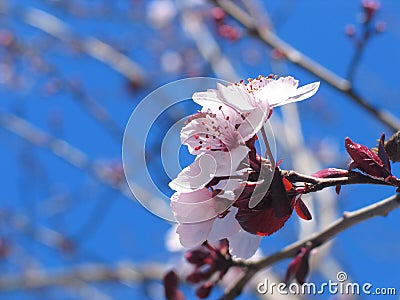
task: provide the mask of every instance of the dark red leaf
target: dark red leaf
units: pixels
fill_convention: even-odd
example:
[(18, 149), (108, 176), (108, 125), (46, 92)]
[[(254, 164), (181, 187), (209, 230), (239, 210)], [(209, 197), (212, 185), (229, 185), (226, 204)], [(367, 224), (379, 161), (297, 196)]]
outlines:
[[(246, 186), (234, 205), (239, 208), (239, 209), (235, 217), (243, 229), (250, 233), (262, 236), (267, 236), (279, 230), (289, 218), (292, 212), (293, 207), (291, 207), (289, 199), (287, 195), (284, 183), (279, 168), (276, 168), (273, 179), (268, 191), (263, 190), (257, 194), (254, 193), (255, 185), (250, 185)], [(249, 202), (252, 197), (259, 197), (260, 201), (254, 208), (250, 209), (248, 205)]]
[(289, 214), (281, 218), (278, 218), (275, 216), (273, 208), (263, 210), (247, 209), (239, 209), (236, 215), (236, 218), (243, 229), (250, 233), (255, 234), (261, 236), (268, 236), (282, 228), (285, 223), (289, 218), (291, 214)]
[(288, 191), (292, 190), (294, 187), (292, 183), (287, 179), (286, 178), (282, 178), (282, 180), (284, 184), (285, 190)]
[(169, 300), (185, 300), (185, 298), (182, 292), (178, 289), (179, 281), (177, 274), (172, 270), (165, 275), (163, 279), (165, 294), (166, 299)]
[(381, 159), (370, 149), (363, 145), (355, 143), (351, 139), (347, 137), (345, 140), (345, 146), (347, 151), (354, 162), (351, 167), (356, 167), (360, 170), (369, 175), (376, 177), (385, 178), (391, 174), (385, 167)]
[(197, 297), (201, 298), (199, 299), (204, 299), (208, 297), (211, 291), (214, 286), (212, 283), (207, 282), (198, 288), (196, 292)]
[(304, 202), (303, 202), (301, 198), (298, 198), (295, 204), (295, 210), (298, 216), (303, 219), (306, 220), (311, 220), (312, 218), (312, 216)]
[(389, 159), (389, 157), (385, 149), (385, 135), (384, 132), (381, 136), (380, 141), (378, 147), (378, 155), (387, 171), (390, 173), (391, 173), (391, 165)]
[(311, 176), (319, 178), (330, 178), (341, 177), (345, 177), (349, 175), (349, 171), (347, 170), (335, 168), (328, 168), (319, 171), (311, 175)]
[(286, 189), (279, 168), (276, 168), (274, 174), (273, 180), (272, 180), (270, 188), (271, 192), (270, 197), (272, 200), (272, 206), (274, 210), (274, 215), (278, 218), (286, 217), (291, 214), (292, 210), (286, 191)]

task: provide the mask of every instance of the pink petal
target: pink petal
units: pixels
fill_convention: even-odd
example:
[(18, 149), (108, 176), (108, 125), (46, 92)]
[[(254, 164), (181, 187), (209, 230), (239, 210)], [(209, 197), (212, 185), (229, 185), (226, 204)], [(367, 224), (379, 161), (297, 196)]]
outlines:
[(247, 259), (254, 255), (261, 241), (261, 237), (249, 233), (243, 230), (241, 230), (231, 237), (228, 237), (230, 248), (230, 253), (234, 256), (239, 257), (237, 258)]
[(269, 113), (268, 103), (266, 109), (266, 110), (259, 108), (258, 107), (253, 110), (240, 125), (238, 129), (239, 137), (243, 143), (247, 141), (251, 138), (261, 129), (268, 117)]
[(296, 94), (291, 95), (284, 103), (278, 104), (275, 106), (279, 106), (281, 105), (304, 100), (309, 98), (315, 94), (319, 88), (320, 84), (320, 82), (313, 82), (315, 83), (308, 84), (297, 89), (295, 93)]
[(174, 180), (169, 183), (169, 187), (174, 190), (180, 192), (189, 192), (197, 190), (202, 188), (206, 186), (216, 172), (217, 168), (216, 164), (215, 159), (211, 159), (209, 154), (205, 154), (203, 155), (199, 155), (193, 163), (187, 167), (182, 170)]
[(209, 107), (209, 105), (214, 105), (212, 104), (218, 105), (222, 105), (223, 103), (217, 96), (217, 94), (215, 90), (210, 89), (205, 92), (197, 92), (193, 94), (192, 98), (194, 102), (202, 106), (203, 107)]
[(290, 76), (286, 77), (282, 77), (275, 81), (270, 82), (270, 83), (258, 91), (257, 96), (263, 100), (268, 102), (271, 107), (275, 107), (290, 103), (304, 100), (314, 95), (317, 91), (319, 87), (320, 83), (316, 82), (298, 88), (298, 80), (295, 80), (293, 77)]
[(254, 109), (254, 105), (252, 105), (253, 101), (253, 96), (248, 93), (242, 86), (232, 85), (226, 87), (223, 85), (218, 83), (218, 90), (225, 104), (232, 107), (236, 109), (240, 112), (246, 112), (250, 111)]
[(174, 193), (171, 197), (171, 201), (190, 204), (202, 203), (211, 199), (212, 199), (212, 193), (209, 189), (205, 188), (199, 190), (185, 193), (178, 192)]
[(191, 154), (197, 155), (201, 153), (218, 150), (224, 150), (228, 147), (236, 147), (239, 143), (239, 137), (236, 131), (234, 124), (224, 118), (207, 116), (203, 118), (194, 119), (181, 130), (181, 143), (188, 145), (188, 149)]
[(180, 243), (181, 241), (182, 246), (190, 248), (200, 246), (203, 242), (207, 240), (208, 235), (214, 223), (214, 219), (198, 223), (184, 224), (179, 224), (176, 231), (179, 235)]
[(273, 107), (278, 106), (281, 102), (285, 101), (293, 95), (294, 95), (298, 85), (298, 80), (295, 80), (293, 77), (290, 76), (286, 77), (282, 77), (274, 81), (272, 81), (267, 85), (259, 90), (256, 94), (260, 99), (268, 101), (269, 105)]
[(240, 113), (236, 110), (226, 105), (223, 100), (219, 98), (216, 90), (211, 89), (206, 92), (198, 92), (193, 94), (192, 98), (194, 102), (202, 106), (202, 112), (215, 114), (216, 116), (224, 119), (228, 118), (234, 125), (240, 116)]
[(171, 198), (171, 205), (172, 209), (177, 221), (181, 223), (196, 223), (205, 221), (214, 218), (219, 214), (226, 210), (228, 204), (224, 207), (219, 208), (217, 212), (216, 203), (216, 199), (212, 197), (212, 193), (207, 189), (201, 189), (196, 191), (188, 193), (175, 193)]
[(250, 149), (244, 145), (239, 145), (239, 147), (233, 149), (228, 152), (218, 151), (214, 151), (210, 152), (207, 158), (210, 162), (214, 161), (216, 165), (216, 170), (213, 176), (230, 176), (236, 172), (239, 165), (246, 157)]
[(235, 213), (236, 215), (237, 208), (232, 207), (231, 206), (230, 211), (227, 215), (222, 218), (216, 218), (213, 226), (210, 233), (209, 234), (208, 239), (211, 241), (216, 241), (232, 236), (240, 230), (241, 228), (239, 224), (235, 218)]

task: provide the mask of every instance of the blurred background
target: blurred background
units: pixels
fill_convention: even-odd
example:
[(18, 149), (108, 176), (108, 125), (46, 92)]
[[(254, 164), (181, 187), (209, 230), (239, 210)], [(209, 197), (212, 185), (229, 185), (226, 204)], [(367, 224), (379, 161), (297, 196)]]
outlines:
[[(400, 3), (395, 0), (384, 0), (369, 17), (368, 3), (357, 1), (287, 1), (221, 1), (234, 4), (250, 17), (259, 31), (272, 32), (317, 63), (317, 70), (331, 70), (338, 85), (334, 88), (316, 74), (286, 60), (284, 55), (253, 36), (239, 21), (215, 7), (215, 3), (201, 0), (174, 1), (170, 0), (79, 0), (1, 0), (0, 8), (0, 299), (164, 299), (161, 279), (166, 270), (174, 268), (186, 273), (181, 253), (167, 235), (172, 225), (153, 215), (136, 202), (126, 184), (121, 161), (122, 141), (125, 125), (137, 105), (152, 91), (169, 82), (187, 77), (206, 76), (232, 81), (273, 73), (282, 76), (291, 75), (300, 80), (300, 85), (321, 80), (320, 90), (311, 100), (277, 109), (271, 120), (277, 142), (277, 160), (283, 159), (281, 167), (311, 174), (325, 167), (346, 167), (349, 160), (344, 148), (345, 136), (372, 148), (383, 131), (389, 136), (397, 129), (384, 124), (340, 89), (340, 83), (351, 83), (358, 95), (373, 106), (389, 112), (396, 118), (400, 115), (400, 95), (398, 71), (400, 67)], [(312, 256), (309, 281), (319, 283), (335, 279), (338, 271), (346, 271), (351, 282), (369, 282), (377, 287), (396, 287), (399, 293), (400, 245), (397, 233), (400, 223), (400, 211), (394, 211), (385, 218), (371, 219), (344, 232)], [(263, 239), (260, 250), (266, 255), (324, 228), (346, 211), (354, 210), (390, 196), (395, 192), (393, 188), (378, 186), (345, 186), (339, 196), (329, 189), (303, 198), (314, 217), (312, 222), (301, 221), (294, 215), (280, 232)], [(145, 153), (149, 169), (136, 172), (149, 172), (153, 180), (168, 197), (172, 194), (167, 185), (170, 180), (163, 169), (160, 156), (162, 136), (180, 117), (194, 113), (199, 108), (188, 100), (160, 115), (147, 138)], [(287, 259), (260, 273), (261, 278), (275, 278), (280, 283), (289, 263)], [(251, 286), (241, 299), (256, 299), (260, 297)], [(191, 286), (182, 285), (187, 299), (196, 299)], [(180, 163), (185, 167), (192, 159), (183, 149)], [(222, 290), (215, 290), (209, 299), (216, 299)], [(142, 185), (149, 198), (154, 191)], [(393, 174), (400, 176), (399, 168), (395, 163)]]

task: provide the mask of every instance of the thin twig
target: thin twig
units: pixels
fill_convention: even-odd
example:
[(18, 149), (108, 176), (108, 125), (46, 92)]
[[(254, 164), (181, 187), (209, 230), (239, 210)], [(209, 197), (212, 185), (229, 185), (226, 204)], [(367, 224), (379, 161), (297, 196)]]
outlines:
[(261, 133), (265, 144), (266, 150), (266, 157), (268, 156), (271, 163), (271, 166), (274, 168), (276, 164), (275, 161), (274, 157), (273, 157), (272, 153), (268, 140), (264, 127), (265, 126), (261, 127)]
[(340, 185), (361, 184), (370, 184), (385, 185), (389, 186), (394, 185), (382, 179), (369, 177), (369, 176), (356, 172), (350, 171), (348, 176), (329, 178), (320, 178), (312, 176), (301, 174), (295, 171), (291, 170), (282, 170), (282, 176), (286, 178), (293, 183), (296, 182), (301, 182), (311, 184), (306, 187), (304, 193), (316, 192), (323, 189), (327, 187), (332, 187)]
[(212, 0), (215, 4), (219, 6), (245, 27), (250, 34), (269, 46), (277, 50), (287, 58), (288, 60), (321, 79), (332, 87), (346, 95), (354, 102), (366, 110), (392, 130), (396, 131), (400, 129), (400, 121), (389, 112), (375, 107), (368, 101), (355, 92), (351, 84), (351, 82), (339, 76), (296, 49), (281, 39), (270, 30), (266, 30), (260, 31), (254, 21), (252, 17), (231, 1), (227, 0)]
[(310, 237), (294, 243), (271, 255), (256, 262), (248, 263), (246, 272), (225, 292), (223, 296), (218, 299), (225, 300), (233, 299), (240, 294), (247, 283), (257, 272), (279, 261), (295, 256), (300, 248), (306, 246), (312, 249), (320, 246), (343, 231), (359, 223), (377, 216), (385, 216), (392, 211), (396, 209), (400, 206), (400, 194), (396, 194), (386, 199), (352, 212), (345, 212), (342, 217), (320, 232), (315, 234)]

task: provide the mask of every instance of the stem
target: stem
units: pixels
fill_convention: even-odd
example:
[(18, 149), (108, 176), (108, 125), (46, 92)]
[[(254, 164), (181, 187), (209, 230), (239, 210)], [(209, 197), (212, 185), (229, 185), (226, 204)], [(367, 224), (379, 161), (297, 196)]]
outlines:
[(269, 159), (273, 168), (275, 168), (275, 161), (273, 156), (272, 153), (267, 137), (264, 127), (265, 126), (261, 127), (261, 132), (266, 148), (266, 152), (265, 156), (268, 157), (269, 157)]
[(289, 180), (289, 181), (293, 183), (297, 182), (308, 183), (305, 189), (304, 194), (318, 191), (323, 189), (327, 187), (332, 187), (340, 185), (361, 184), (373, 184), (391, 186), (399, 186), (395, 183), (388, 182), (383, 179), (373, 178), (363, 174), (357, 172), (351, 171), (349, 172), (348, 176), (328, 178), (320, 178), (307, 175), (304, 175), (292, 170), (281, 170), (282, 176)]

